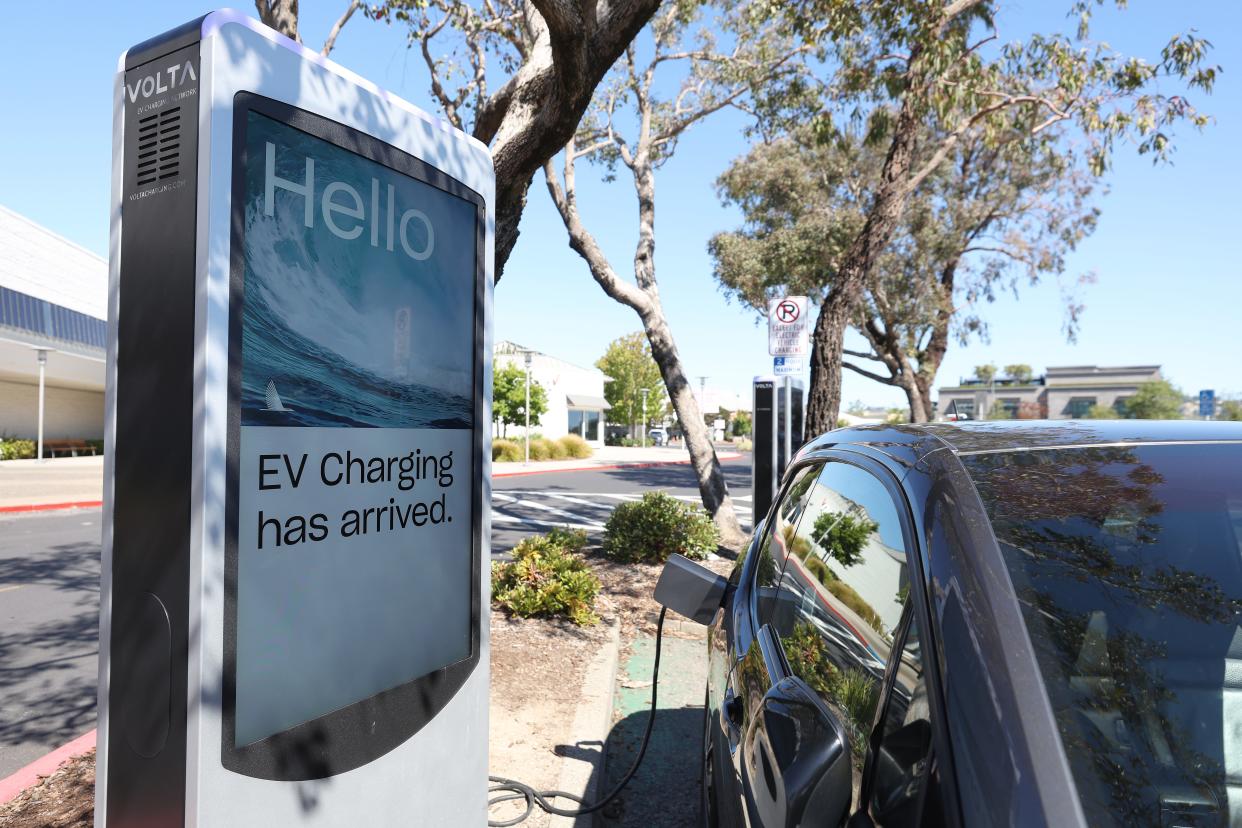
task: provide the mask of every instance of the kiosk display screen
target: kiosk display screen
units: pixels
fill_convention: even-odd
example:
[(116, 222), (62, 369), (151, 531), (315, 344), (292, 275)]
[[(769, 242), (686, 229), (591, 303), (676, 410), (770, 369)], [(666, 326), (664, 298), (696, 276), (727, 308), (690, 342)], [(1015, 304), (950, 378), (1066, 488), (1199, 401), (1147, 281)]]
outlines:
[(320, 137), (249, 108), (240, 110), (233, 221), (242, 221), (240, 259), (234, 250), (234, 309), (241, 275), (240, 331), (231, 354), (235, 446), (236, 558), (232, 672), (234, 744), (254, 743), (466, 659), (472, 654), (474, 428), (476, 424), (475, 327), (479, 215), (476, 203), (352, 150), (347, 131)]

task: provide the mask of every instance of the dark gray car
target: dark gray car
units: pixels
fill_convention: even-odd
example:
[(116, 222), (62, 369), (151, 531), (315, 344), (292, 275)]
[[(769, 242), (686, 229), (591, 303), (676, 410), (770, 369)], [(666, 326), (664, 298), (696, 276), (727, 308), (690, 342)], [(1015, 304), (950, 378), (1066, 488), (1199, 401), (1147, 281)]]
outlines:
[(732, 576), (722, 612), (712, 627), (704, 757), (704, 814), (712, 826), (926, 825), (1242, 826), (1242, 424), (1119, 421), (1009, 422), (861, 427), (831, 432), (803, 448), (786, 474), (780, 494)]

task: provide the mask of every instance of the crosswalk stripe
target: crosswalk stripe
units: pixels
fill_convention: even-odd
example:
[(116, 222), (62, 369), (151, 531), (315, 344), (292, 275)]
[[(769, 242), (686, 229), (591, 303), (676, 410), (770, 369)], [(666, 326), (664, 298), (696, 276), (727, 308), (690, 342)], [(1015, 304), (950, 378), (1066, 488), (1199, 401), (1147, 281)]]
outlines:
[(547, 496), (560, 500), (585, 506), (592, 508), (608, 508), (603, 504), (589, 501), (567, 495), (556, 493), (547, 493)]
[(499, 517), (504, 523), (514, 523), (544, 528), (564, 527), (582, 529), (592, 533), (602, 531), (604, 527), (597, 523), (570, 522), (565, 520), (557, 521), (507, 515), (493, 511), (492, 516), (494, 522)]

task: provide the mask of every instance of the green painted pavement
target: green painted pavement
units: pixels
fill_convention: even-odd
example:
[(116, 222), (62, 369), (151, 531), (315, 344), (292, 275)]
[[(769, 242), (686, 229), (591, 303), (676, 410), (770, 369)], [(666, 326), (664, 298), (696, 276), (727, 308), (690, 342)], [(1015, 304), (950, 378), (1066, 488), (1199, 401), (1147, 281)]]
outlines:
[[(693, 828), (698, 820), (704, 695), (707, 671), (707, 647), (705, 638), (689, 639), (664, 635), (656, 718), (650, 745), (638, 773), (618, 798), (606, 808), (597, 823), (611, 828)], [(655, 648), (655, 636), (641, 636), (634, 641), (629, 654), (620, 665), (614, 700), (614, 723), (606, 747), (606, 784), (596, 790), (610, 790), (631, 766), (647, 722)]]

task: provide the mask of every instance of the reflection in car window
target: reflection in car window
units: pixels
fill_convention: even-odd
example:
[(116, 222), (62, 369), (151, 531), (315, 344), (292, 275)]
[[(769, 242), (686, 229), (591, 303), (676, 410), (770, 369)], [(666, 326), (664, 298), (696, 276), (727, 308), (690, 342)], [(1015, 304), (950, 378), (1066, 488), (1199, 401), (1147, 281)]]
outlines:
[(816, 479), (820, 466), (814, 463), (797, 472), (779, 506), (773, 511), (771, 524), (765, 528), (764, 537), (758, 551), (759, 557), (756, 566), (756, 606), (757, 620), (760, 625), (774, 623), (773, 615), (776, 610), (776, 582), (781, 571), (784, 567), (788, 544), (800, 517), (806, 507), (811, 488)]
[(905, 546), (895, 504), (887, 489), (869, 472), (843, 462), (829, 462), (810, 488), (807, 505), (788, 541), (789, 556), (781, 579), (781, 605), (788, 605), (789, 612), (777, 612), (777, 629), (790, 669), (820, 695), (848, 731), (853, 757), (856, 793), (885, 670), (906, 595)]
[(1190, 445), (1079, 448), (962, 457), (978, 488), (1012, 578), (1088, 822), (1092, 826), (1242, 825), (1242, 445)]

